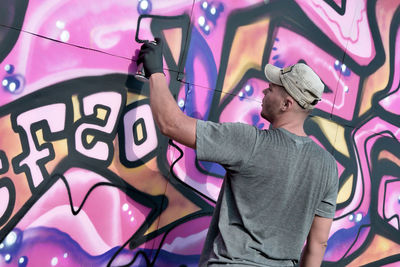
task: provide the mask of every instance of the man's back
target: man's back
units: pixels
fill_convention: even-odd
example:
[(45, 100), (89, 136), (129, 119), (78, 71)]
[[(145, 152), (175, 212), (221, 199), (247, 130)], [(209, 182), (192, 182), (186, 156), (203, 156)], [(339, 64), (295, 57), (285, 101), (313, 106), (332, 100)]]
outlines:
[(297, 136), (283, 129), (276, 129), (262, 131), (248, 125), (240, 124), (218, 124), (207, 122), (197, 122), (197, 151), (199, 159), (219, 162), (228, 170), (204, 248), (201, 263), (207, 260), (211, 263), (226, 263), (249, 264), (256, 266), (274, 266), (284, 265), (289, 266), (299, 259), (301, 251), (315, 215), (332, 218), (334, 216), (337, 188), (337, 174), (336, 163), (333, 157), (307, 137)]

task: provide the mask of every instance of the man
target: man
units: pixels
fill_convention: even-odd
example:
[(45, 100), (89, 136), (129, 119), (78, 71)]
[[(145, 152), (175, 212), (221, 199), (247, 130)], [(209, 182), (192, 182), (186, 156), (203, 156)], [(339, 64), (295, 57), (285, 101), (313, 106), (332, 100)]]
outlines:
[(324, 86), (317, 75), (306, 64), (299, 64), (283, 69), (267, 64), (265, 68), (265, 74), (270, 83), (268, 88), (264, 90), (261, 115), (272, 124), (270, 130), (260, 130), (255, 127), (240, 123), (216, 123), (197, 120), (182, 113), (170, 92), (163, 72), (162, 57), (162, 39), (155, 38), (157, 43), (147, 43), (142, 46), (138, 61), (144, 63), (145, 72), (150, 81), (150, 103), (154, 119), (162, 133), (184, 145), (196, 149), (198, 159), (220, 163), (227, 170), (200, 260), (200, 266), (293, 266), (297, 264), (304, 244), (307, 239), (300, 262), (301, 266), (319, 266), (323, 258), (336, 205), (338, 178), (336, 162), (331, 155), (306, 136), (303, 126), (305, 120), (323, 93)]

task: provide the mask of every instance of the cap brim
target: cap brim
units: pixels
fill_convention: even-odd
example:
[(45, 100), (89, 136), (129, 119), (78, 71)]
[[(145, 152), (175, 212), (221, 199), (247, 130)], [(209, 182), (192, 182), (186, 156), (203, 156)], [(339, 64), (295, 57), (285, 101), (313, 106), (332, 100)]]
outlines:
[(266, 77), (269, 82), (282, 86), (284, 86), (283, 85), (280, 78), (280, 74), (281, 68), (275, 66), (270, 64), (267, 64), (265, 67), (264, 72)]

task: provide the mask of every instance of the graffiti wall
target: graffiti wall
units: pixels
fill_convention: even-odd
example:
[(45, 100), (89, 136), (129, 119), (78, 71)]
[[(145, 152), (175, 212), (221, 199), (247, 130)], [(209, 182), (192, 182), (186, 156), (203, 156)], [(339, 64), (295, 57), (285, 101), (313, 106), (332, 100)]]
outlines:
[(140, 41), (161, 37), (165, 43), (164, 67), (170, 88), (179, 106), (186, 114), (199, 119), (223, 122), (243, 122), (268, 130), (269, 124), (260, 117), (262, 93), (267, 84), (262, 71), (267, 62), (282, 67), (304, 61), (315, 70), (326, 85), (323, 97), (304, 128), (316, 142), (334, 155), (339, 168), (340, 182), (337, 210), (324, 259), (323, 266), (399, 266), (400, 257), (400, 0), (263, 0), (200, 0), (85, 0), (1, 0), (0, 8), (0, 266), (197, 266), (198, 261), (225, 171), (220, 165), (197, 161), (195, 152), (163, 137), (154, 122), (149, 105), (149, 86), (133, 78)]

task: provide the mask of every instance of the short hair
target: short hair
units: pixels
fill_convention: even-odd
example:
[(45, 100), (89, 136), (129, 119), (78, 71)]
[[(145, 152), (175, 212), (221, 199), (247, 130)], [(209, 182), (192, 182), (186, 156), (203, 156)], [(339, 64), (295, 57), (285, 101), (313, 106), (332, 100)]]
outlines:
[(307, 116), (311, 114), (312, 113), (312, 109), (307, 109), (301, 106), (287, 91), (284, 86), (276, 85), (281, 88), (280, 92), (283, 98), (289, 97), (293, 99), (297, 106), (297, 109), (302, 112), (306, 114)]

